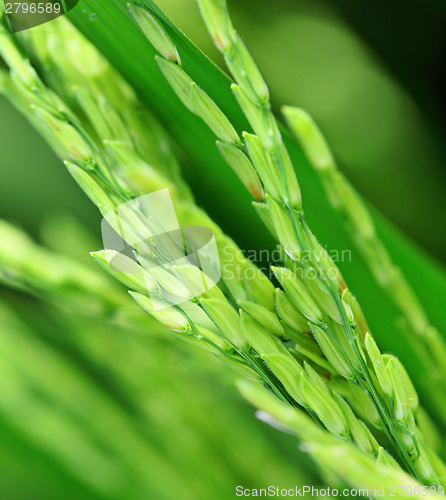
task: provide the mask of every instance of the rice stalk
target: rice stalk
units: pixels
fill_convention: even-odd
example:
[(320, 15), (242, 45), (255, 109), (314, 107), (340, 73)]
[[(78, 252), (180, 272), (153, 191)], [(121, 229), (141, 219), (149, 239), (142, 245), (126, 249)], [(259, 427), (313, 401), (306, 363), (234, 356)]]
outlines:
[[(220, 498), (231, 492), (233, 477), (239, 477), (246, 483), (255, 479), (253, 464), (262, 467), (265, 462), (258, 460), (259, 451), (271, 461), (266, 472), (272, 482), (304, 484), (305, 480), (281, 455), (284, 450), (277, 447), (259, 426), (254, 426), (241, 405), (228, 394), (228, 412), (223, 412), (216, 393), (232, 382), (232, 374), (199, 351), (184, 348), (158, 323), (132, 303), (131, 299), (100, 272), (39, 246), (17, 228), (0, 220), (0, 270), (10, 277), (5, 285), (20, 286), (24, 278), (32, 273), (31, 279), (26, 281), (26, 292), (45, 301), (38, 304), (46, 318), (52, 318), (51, 328), (55, 333), (48, 342), (37, 326), (35, 331), (18, 318), (11, 308), (0, 302), (0, 316), (2, 323), (1, 343), (8, 361), (2, 370), (9, 382), (2, 384), (0, 416), (25, 439), (35, 444), (44, 456), (54, 457), (61, 468), (86, 487), (107, 498), (117, 491), (116, 482), (107, 481), (107, 476), (117, 471), (126, 496), (140, 498), (133, 490), (139, 487), (143, 496), (165, 498), (159, 487), (165, 474), (177, 476), (166, 492), (166, 498), (182, 495), (186, 498), (209, 497), (221, 490)], [(124, 460), (121, 455), (105, 454), (89, 436), (95, 436), (95, 430), (64, 411), (66, 397), (78, 394), (82, 383), (85, 387), (82, 398), (82, 407), (96, 410), (89, 417), (106, 423), (109, 413), (123, 412), (122, 426), (139, 429), (144, 446), (151, 448), (169, 463), (169, 468), (153, 468), (130, 479), (130, 469), (115, 462)], [(53, 365), (74, 365), (69, 378), (63, 371), (55, 377)], [(37, 319), (21, 304), (20, 317), (31, 317), (34, 326)], [(20, 234), (19, 254), (3, 251), (12, 243), (18, 244)], [(210, 460), (206, 478), (201, 477), (202, 462)], [(112, 399), (115, 404), (101, 405), (102, 393)], [(115, 296), (114, 308), (103, 298), (109, 295)], [(232, 442), (238, 442), (245, 450), (242, 456)], [(30, 378), (28, 364), (40, 374)], [(62, 394), (57, 388), (61, 379), (65, 381)], [(36, 397), (35, 390), (45, 394), (45, 400)], [(201, 371), (201, 377), (194, 377), (192, 368)], [(97, 279), (84, 281), (85, 272)], [(198, 484), (191, 482), (190, 478), (200, 478)], [(224, 431), (227, 438), (223, 441), (219, 438)], [(83, 359), (79, 366), (72, 360)], [(192, 394), (195, 405), (189, 405)], [(159, 460), (157, 455), (152, 455), (155, 462)], [(227, 427), (228, 417), (233, 425)], [(255, 449), (249, 445), (256, 441)], [(59, 344), (64, 346), (61, 354)], [(35, 353), (31, 359), (28, 352)], [(72, 379), (78, 379), (78, 386)]]
[[(237, 147), (251, 158), (252, 164), (250, 171), (256, 170), (264, 189), (263, 218), (268, 217), (278, 239), (294, 266), (293, 271), (283, 268), (274, 269), (276, 276), (297, 309), (308, 319), (313, 331), (322, 327), (331, 341), (324, 343), (338, 346), (341, 359), (326, 348), (325, 353), (333, 364), (342, 363), (343, 375), (354, 380), (372, 399), (381, 420), (381, 424), (406, 466), (416, 477), (426, 481), (434, 480), (435, 474), (426, 454), (422, 456), (415, 432), (416, 426), (413, 413), (406, 401), (407, 395), (401, 386), (394, 385), (390, 393), (376, 381), (372, 363), (374, 356), (379, 356), (375, 365), (383, 363), (380, 351), (369, 351), (367, 360), (363, 343), (365, 332), (359, 332), (353, 310), (358, 311), (356, 317), (362, 316), (357, 302), (347, 289), (341, 274), (307, 226), (302, 209), (300, 189), (289, 157), (284, 146), (276, 120), (271, 111), (268, 89), (255, 63), (233, 27), (224, 1), (198, 1), (205, 22), (217, 46), (224, 56), (227, 65), (236, 81), (232, 86), (234, 94), (256, 135), (244, 133), (245, 145), (236, 137), (225, 141), (230, 147)], [(159, 56), (158, 63), (167, 80), (184, 104), (207, 123), (222, 143), (226, 135), (210, 124), (214, 120), (219, 121), (225, 130), (229, 129), (228, 120), (210, 98), (206, 98), (207, 106), (203, 107), (200, 102), (204, 94), (182, 69), (178, 60), (173, 62)], [(291, 376), (286, 387), (299, 403), (313, 401), (313, 408), (321, 419), (321, 415), (330, 415), (325, 425), (339, 434), (348, 435), (348, 428), (340, 413), (334, 410), (337, 404), (327, 406), (323, 396), (327, 394), (319, 380), (309, 383), (305, 372), (301, 371), (300, 392), (296, 387), (297, 374), (290, 371)], [(316, 272), (317, 283), (303, 283), (298, 279), (296, 270)], [(246, 161), (231, 164), (244, 170)], [(321, 391), (320, 405), (314, 405), (318, 399), (318, 384)], [(277, 353), (275, 358), (269, 358), (270, 365), (278, 358), (284, 363)], [(253, 182), (245, 183), (249, 190)], [(153, 42), (153, 35), (148, 34), (149, 40)], [(138, 6), (132, 6), (132, 10), (140, 10)], [(239, 173), (241, 180), (247, 176)], [(391, 363), (385, 370), (391, 370)], [(346, 365), (351, 370), (345, 372)]]
[[(256, 407), (270, 415), (273, 425), (279, 424), (304, 442), (304, 449), (313, 457), (320, 466), (333, 474), (336, 479), (346, 482), (351, 488), (367, 489), (370, 496), (377, 498), (375, 494), (378, 477), (380, 487), (384, 485), (384, 491), (392, 491), (391, 487), (398, 483), (407, 487), (418, 489), (419, 485), (413, 478), (403, 471), (395, 469), (393, 459), (379, 446), (378, 459), (374, 460), (369, 455), (362, 453), (355, 447), (343, 441), (338, 437), (324, 432), (304, 415), (291, 410), (279, 402), (267, 391), (257, 384), (246, 381), (240, 381), (238, 386), (243, 395)], [(406, 496), (406, 492), (402, 492), (402, 496)]]
[[(319, 175), (331, 205), (343, 215), (350, 234), (365, 262), (375, 279), (399, 310), (406, 329), (408, 333), (407, 337), (415, 346), (414, 352), (420, 357), (424, 368), (424, 392), (434, 391), (431, 397), (435, 402), (433, 406), (437, 412), (437, 416), (444, 421), (446, 405), (446, 389), (445, 385), (446, 375), (446, 344), (442, 335), (430, 322), (427, 314), (416, 293), (392, 258), (377, 233), (367, 207), (360, 196), (338, 168), (332, 153), (322, 133), (310, 115), (302, 109), (286, 106), (282, 110), (290, 129), (299, 141), (311, 164)], [(439, 384), (443, 387), (437, 390)]]
[[(273, 270), (285, 291), (279, 293), (258, 269), (254, 280), (224, 276), (218, 288), (212, 288), (187, 305), (156, 311), (153, 296), (162, 288), (190, 292), (204, 277), (192, 266), (173, 266), (157, 245), (149, 245), (140, 252), (138, 264), (141, 273), (148, 272), (144, 258), (156, 260), (163, 272), (154, 277), (150, 294), (132, 291), (134, 299), (156, 318), (189, 342), (224, 356), (248, 377), (261, 380), (295, 412), (298, 405), (338, 436), (354, 443), (368, 455), (379, 460), (379, 449), (372, 434), (358, 431), (363, 425), (324, 380), (327, 363), (335, 373), (360, 385), (366, 394), (370, 393), (379, 417), (378, 423), (387, 431), (408, 470), (424, 482), (438, 484), (438, 478), (424, 451), (423, 437), (415, 425), (416, 403), (411, 407), (407, 401), (417, 401), (406, 374), (392, 356), (386, 358), (375, 349), (366, 349), (356, 327), (360, 307), (348, 292), (339, 272), (306, 226), (301, 207), (300, 191), (268, 100), (267, 89), (240, 41), (231, 39), (231, 29), (226, 37), (234, 46), (227, 47), (229, 65), (240, 80), (235, 92), (257, 135), (244, 136), (246, 148), (215, 103), (198, 88), (176, 64), (164, 59), (158, 59), (164, 73), (186, 104), (201, 116), (224, 144), (240, 149), (245, 161), (233, 165), (254, 163), (248, 175), (239, 175), (251, 190), (254, 170), (263, 186), (262, 205), (263, 215), (268, 218), (289, 258), (303, 268), (316, 270), (318, 284), (300, 282), (295, 269), (277, 268)], [(113, 222), (118, 217), (117, 206), (133, 200), (135, 193), (129, 180), (126, 161), (114, 165), (109, 156), (59, 96), (44, 85), (32, 70), (23, 78), (18, 75), (27, 68), (17, 46), (4, 44), (11, 75), (4, 88), (14, 88), (13, 98), (19, 101), (19, 107), (29, 115), (27, 104), (32, 104), (35, 124), (55, 147), (62, 158), (67, 159), (69, 171), (106, 218)], [(191, 200), (174, 190), (173, 197), (183, 223), (199, 220), (212, 228), (220, 242), (219, 249), (229, 249), (245, 270), (256, 268), (239, 254), (239, 250)], [(126, 236), (131, 244), (133, 236), (150, 235), (153, 227), (134, 206), (119, 222), (128, 228)], [(390, 394), (374, 380), (372, 360), (379, 366), (384, 364), (393, 380)], [(118, 275), (110, 265), (110, 249), (94, 253), (95, 258), (114, 276), (132, 287), (128, 276)], [(147, 180), (153, 189), (172, 181), (156, 170), (148, 169)], [(96, 109), (89, 101), (88, 122), (99, 137), (103, 126), (96, 118)], [(125, 141), (130, 159), (138, 158), (141, 170), (145, 164), (135, 147)], [(307, 330), (297, 331), (285, 319), (297, 325), (307, 322)], [(288, 349), (283, 340), (295, 340), (295, 350)], [(159, 39), (162, 28), (156, 28), (156, 46), (163, 48)], [(221, 4), (213, 4), (223, 16), (227, 15)], [(303, 356), (299, 341), (313, 357)], [(153, 32), (153, 18), (151, 18), (145, 33)], [(304, 249), (311, 256), (308, 263), (302, 259)], [(315, 336), (309, 341), (303, 334), (310, 332)], [(248, 78), (246, 68), (255, 73), (252, 79)], [(121, 129), (117, 114), (115, 131)], [(391, 468), (398, 475), (396, 462)], [(11, 42), (4, 31), (1, 36)], [(238, 311), (238, 304), (246, 311)]]

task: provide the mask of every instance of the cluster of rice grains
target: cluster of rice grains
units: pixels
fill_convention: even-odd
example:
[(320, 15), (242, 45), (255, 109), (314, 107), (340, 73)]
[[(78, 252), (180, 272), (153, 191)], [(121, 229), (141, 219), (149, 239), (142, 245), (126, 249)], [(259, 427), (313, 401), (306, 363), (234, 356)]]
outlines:
[[(166, 79), (187, 108), (205, 122), (218, 138), (217, 145), (222, 155), (252, 195), (257, 213), (280, 244), (283, 266), (271, 268), (281, 288), (277, 287), (261, 272), (196, 204), (180, 173), (161, 126), (146, 111), (140, 112), (134, 92), (98, 53), (63, 19), (54, 32), (36, 37), (31, 30), (23, 35), (23, 45), (39, 64), (44, 83), (4, 28), (0, 28), (0, 53), (10, 69), (0, 74), (0, 88), (31, 121), (65, 162), (71, 174), (113, 228), (134, 248), (135, 261), (110, 248), (91, 254), (109, 272), (128, 287), (133, 298), (154, 317), (186, 341), (209, 350), (245, 376), (239, 387), (245, 397), (293, 431), (301, 440), (323, 470), (353, 486), (379, 483), (444, 485), (445, 467), (436, 453), (430, 419), (419, 405), (416, 391), (399, 359), (381, 352), (374, 341), (358, 302), (346, 286), (340, 271), (308, 227), (304, 215), (299, 184), (270, 105), (268, 88), (251, 56), (233, 27), (223, 0), (199, 0), (199, 5), (205, 22), (236, 83), (231, 88), (254, 133), (239, 133), (211, 98), (189, 76), (182, 67), (179, 52), (156, 15), (137, 5), (129, 5), (130, 13), (158, 52), (157, 62)], [(153, 192), (168, 188), (180, 225), (209, 227), (213, 231), (220, 261), (221, 281), (197, 295), (204, 283), (212, 282), (201, 269), (187, 262), (173, 262), (170, 250), (153, 235), (163, 233), (163, 220), (146, 216), (137, 198), (143, 193)], [(365, 231), (369, 218), (356, 196), (336, 192), (347, 214), (354, 214), (357, 226)], [(69, 58), (56, 46), (69, 38), (70, 48), (92, 64), (76, 67), (76, 57)], [(322, 139), (314, 146), (314, 131), (307, 137), (301, 132), (308, 156), (320, 154)], [(303, 129), (291, 109), (284, 112), (296, 129)], [(181, 297), (182, 301), (170, 305), (165, 296)]]

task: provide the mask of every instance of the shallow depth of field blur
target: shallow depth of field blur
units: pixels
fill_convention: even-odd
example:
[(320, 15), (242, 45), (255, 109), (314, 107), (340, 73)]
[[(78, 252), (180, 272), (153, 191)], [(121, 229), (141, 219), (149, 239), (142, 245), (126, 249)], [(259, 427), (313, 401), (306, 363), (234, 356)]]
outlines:
[[(297, 443), (253, 418), (253, 410), (234, 393), (229, 372), (200, 352), (189, 357), (188, 348), (141, 314), (141, 329), (130, 331), (76, 310), (76, 303), (54, 305), (11, 289), (0, 288), (0, 349), (7, 359), (0, 373), (0, 497), (6, 500), (55, 499), (69, 493), (69, 499), (129, 498), (182, 499), (195, 498), (231, 499), (237, 483), (250, 487), (314, 483), (313, 470), (297, 450)], [(404, 11), (397, 2), (370, 2), (306, 0), (241, 0), (229, 2), (234, 20), (269, 84), (274, 105), (294, 104), (309, 110), (326, 134), (342, 170), (364, 196), (434, 259), (446, 263), (445, 203), (446, 111), (444, 88), (446, 81), (446, 9), (439, 0), (405, 3)], [(0, 98), (0, 217), (19, 225), (37, 241), (97, 269), (87, 253), (101, 247), (99, 215), (43, 140), (5, 99)], [(204, 28), (194, 0), (158, 0), (159, 5), (186, 35), (217, 63), (222, 63)], [(139, 314), (129, 298), (129, 314)]]

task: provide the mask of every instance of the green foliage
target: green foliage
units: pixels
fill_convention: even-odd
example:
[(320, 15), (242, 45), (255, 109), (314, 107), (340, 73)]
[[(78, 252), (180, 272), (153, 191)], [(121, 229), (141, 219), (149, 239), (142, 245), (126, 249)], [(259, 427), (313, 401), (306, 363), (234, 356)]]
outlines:
[[(103, 58), (97, 74), (88, 70), (82, 74), (82, 90), (66, 83), (76, 72), (75, 64), (66, 63), (61, 52), (44, 51), (45, 43), (28, 34), (21, 41), (41, 69), (42, 80), (4, 28), (0, 34), (5, 41), (0, 51), (11, 72), (2, 76), (2, 90), (44, 136), (63, 160), (71, 174), (110, 224), (135, 251), (135, 262), (108, 249), (91, 254), (107, 271), (130, 288), (131, 295), (148, 313), (184, 340), (212, 352), (240, 370), (245, 377), (262, 383), (270, 394), (242, 383), (242, 394), (291, 430), (307, 447), (324, 473), (352, 485), (371, 485), (366, 473), (387, 481), (407, 481), (401, 467), (421, 483), (435, 486), (444, 485), (444, 465), (436, 452), (428, 415), (419, 404), (418, 395), (433, 407), (437, 401), (435, 386), (422, 384), (431, 367), (422, 356), (416, 365), (409, 364), (418, 392), (401, 362), (393, 356), (381, 353), (366, 323), (383, 335), (391, 328), (392, 307), (382, 307), (381, 291), (372, 288), (375, 305), (364, 314), (357, 299), (350, 293), (345, 281), (357, 283), (364, 273), (353, 266), (346, 268), (347, 279), (310, 230), (307, 221), (318, 228), (332, 216), (334, 241), (341, 241), (344, 236), (336, 214), (329, 212), (314, 222), (310, 204), (327, 203), (303, 188), (304, 200), (293, 165), (302, 163), (295, 146), (285, 139), (272, 111), (266, 82), (231, 23), (224, 0), (200, 0), (204, 20), (236, 83), (230, 86), (243, 116), (220, 88), (230, 85), (155, 8), (146, 11), (143, 6), (129, 7), (139, 27), (160, 55), (156, 57), (160, 70), (179, 98), (174, 107), (164, 93), (167, 86), (155, 77), (155, 95), (142, 92), (155, 111), (164, 119), (192, 125), (180, 133), (177, 122), (169, 130), (200, 166), (209, 165), (215, 153), (205, 158), (211, 139), (194, 117), (199, 117), (219, 140), (217, 149), (257, 202), (260, 217), (279, 244), (283, 267), (270, 266), (283, 289), (275, 289), (273, 283), (241, 254), (236, 244), (197, 206), (178, 170), (167, 140), (152, 144), (144, 135), (144, 117), (139, 114), (136, 94)], [(317, 170), (333, 175), (323, 179), (336, 208), (341, 207), (355, 229), (353, 236), (365, 249), (372, 240), (378, 253), (364, 252), (376, 281), (394, 274), (389, 254), (374, 230), (381, 225), (372, 219), (360, 198), (337, 171), (324, 140), (307, 115), (285, 111)], [(146, 214), (133, 200), (140, 193), (168, 186), (182, 225), (202, 224), (213, 229), (224, 272), (217, 288), (208, 276), (189, 264), (172, 266), (173, 241), (162, 244), (152, 238), (163, 224)], [(415, 302), (408, 284), (401, 276), (388, 287), (396, 303), (410, 319), (415, 303), (424, 328), (412, 327), (428, 343), (430, 349), (441, 348), (441, 337), (428, 322), (422, 306)], [(128, 74), (143, 52), (121, 61), (111, 51), (107, 53), (138, 91), (147, 79), (139, 72)], [(347, 472), (334, 463), (332, 451), (337, 447), (355, 464)], [(248, 201), (245, 194), (232, 205), (240, 212), (239, 225), (251, 219), (242, 203)], [(224, 170), (219, 200), (223, 197), (234, 199)], [(103, 27), (92, 38), (103, 48), (110, 39)], [(80, 36), (60, 19), (58, 36)], [(166, 149), (168, 157), (152, 168), (145, 155), (161, 158)], [(428, 263), (417, 257), (428, 281), (434, 274)], [(170, 305), (164, 292), (184, 299), (179, 305)], [(94, 48), (81, 42), (79, 56), (83, 50), (100, 59)], [(437, 272), (437, 292), (443, 291), (443, 277)], [(48, 59), (61, 71), (54, 80)], [(413, 251), (398, 243), (401, 258)], [(365, 421), (385, 433), (375, 437)], [(370, 405), (364, 423), (356, 415)], [(171, 113), (179, 102), (189, 111)], [(437, 372), (443, 358), (442, 349), (437, 352)], [(405, 339), (411, 332), (401, 327), (400, 338)], [(241, 133), (248, 123), (254, 134)], [(159, 124), (154, 126), (160, 136), (166, 138)], [(204, 177), (207, 195), (214, 193)], [(221, 255), (238, 256), (225, 263)], [(89, 31), (74, 12), (72, 18)], [(246, 280), (246, 271), (254, 271), (253, 279)], [(120, 258), (119, 273), (112, 264)], [(123, 21), (132, 37), (135, 30)], [(11, 265), (7, 253), (4, 266)], [(97, 82), (108, 80), (103, 88)], [(116, 11), (116, 18), (127, 19)]]

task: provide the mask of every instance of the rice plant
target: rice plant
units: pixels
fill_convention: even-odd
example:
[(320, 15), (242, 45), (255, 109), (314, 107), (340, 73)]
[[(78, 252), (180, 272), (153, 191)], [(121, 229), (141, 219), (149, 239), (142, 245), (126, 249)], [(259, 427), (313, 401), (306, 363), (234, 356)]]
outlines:
[[(266, 273), (245, 256), (239, 247), (198, 204), (184, 179), (170, 139), (154, 114), (141, 105), (137, 93), (99, 52), (65, 19), (56, 20), (51, 31), (33, 29), (14, 37), (0, 25), (0, 54), (9, 69), (1, 71), (0, 89), (46, 139), (107, 223), (131, 250), (131, 256), (109, 247), (90, 253), (99, 264), (126, 287), (137, 304), (179, 338), (214, 355), (215, 362), (222, 361), (242, 377), (236, 384), (243, 396), (262, 411), (263, 418), (295, 435), (317, 465), (323, 482), (367, 489), (373, 497), (376, 486), (384, 486), (387, 496), (393, 486), (404, 485), (403, 497), (415, 490), (443, 494), (446, 480), (446, 468), (441, 457), (441, 435), (444, 425), (445, 346), (443, 337), (431, 324), (423, 307), (376, 234), (374, 222), (361, 198), (338, 171), (326, 142), (310, 117), (299, 109), (284, 108), (285, 117), (315, 169), (320, 173), (329, 201), (344, 214), (357, 244), (373, 274), (405, 317), (407, 339), (416, 343), (426, 379), (416, 388), (405, 366), (395, 355), (381, 352), (360, 305), (335, 262), (311, 230), (305, 212), (305, 197), (279, 123), (272, 110), (268, 87), (256, 63), (233, 26), (225, 0), (197, 0), (203, 20), (235, 83), (223, 82), (231, 89), (244, 125), (232, 121), (188, 71), (176, 32), (155, 9), (143, 4), (126, 5), (132, 29), (144, 35), (152, 46), (163, 88), (172, 88), (180, 104), (211, 131), (219, 153), (249, 193), (259, 219), (275, 240), (281, 257), (280, 265), (271, 262)], [(183, 234), (179, 239), (170, 233), (165, 214), (146, 210), (142, 195), (167, 190), (180, 226), (210, 228), (217, 248), (217, 262), (211, 251), (202, 253), (200, 264), (176, 257), (193, 243)], [(29, 260), (9, 255), (4, 260), (3, 280), (32, 292), (53, 286), (36, 256)], [(67, 267), (67, 276), (88, 303), (91, 295), (107, 310), (119, 310), (122, 300), (119, 289), (107, 290), (98, 277)], [(214, 271), (222, 272), (216, 281)]]
[[(86, 498), (174, 498), (180, 495), (185, 498), (213, 496), (224, 498), (232, 493), (231, 479), (236, 476), (246, 484), (257, 481), (251, 463), (263, 470), (263, 485), (273, 482), (285, 486), (291, 482), (303, 485), (311, 471), (299, 473), (286, 458), (294, 447), (272, 440), (252, 419), (235, 394), (229, 394), (225, 387), (233, 383), (233, 374), (208, 361), (199, 350), (183, 353), (182, 345), (175, 343), (164, 327), (154, 321), (133, 303), (123, 289), (121, 294), (107, 277), (73, 259), (38, 245), (17, 228), (2, 221), (0, 225), (0, 242), (1, 282), (39, 298), (35, 308), (25, 302), (16, 307), (1, 300), (0, 315), (3, 327), (0, 337), (3, 351), (8, 354), (2, 363), (2, 395), (0, 410), (2, 425), (39, 450), (42, 463), (45, 458), (52, 460), (54, 474), (68, 476), (64, 484), (73, 496), (78, 487)], [(209, 475), (199, 480), (203, 460), (208, 461)], [(48, 495), (54, 490), (52, 475), (47, 473)], [(13, 457), (18, 449), (4, 443), (6, 453)], [(274, 458), (274, 466), (257, 457), (260, 450), (264, 457)], [(242, 456), (232, 445), (236, 441), (246, 449)], [(7, 495), (8, 475), (5, 471), (2, 489)], [(235, 425), (228, 429), (225, 424), (229, 418)], [(297, 467), (305, 467), (296, 455)], [(225, 406), (219, 397), (226, 393)], [(10, 251), (12, 242), (19, 253)], [(169, 488), (164, 487), (163, 481), (169, 481)], [(77, 252), (86, 250), (78, 244)], [(44, 330), (49, 321), (52, 329)], [(131, 366), (121, 360), (132, 360)], [(248, 448), (253, 441), (256, 448)], [(148, 471), (145, 464), (153, 464)]]

